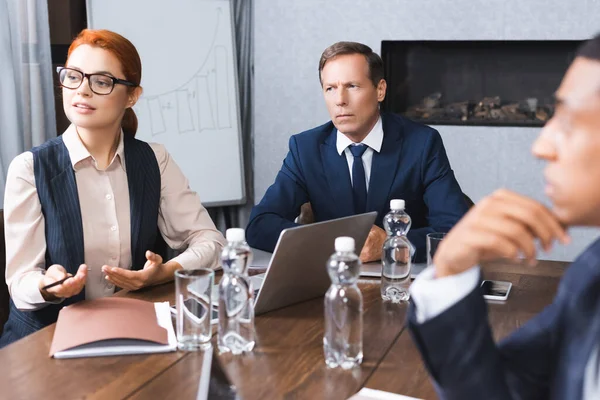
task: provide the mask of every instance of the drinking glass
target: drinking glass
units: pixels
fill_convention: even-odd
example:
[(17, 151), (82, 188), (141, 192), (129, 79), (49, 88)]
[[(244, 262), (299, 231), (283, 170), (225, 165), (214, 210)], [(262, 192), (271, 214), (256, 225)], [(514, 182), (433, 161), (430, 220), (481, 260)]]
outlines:
[(176, 300), (176, 330), (179, 350), (192, 351), (209, 348), (212, 334), (211, 325), (211, 318), (212, 302), (211, 295), (214, 282), (214, 273), (211, 269), (200, 268), (189, 270), (179, 270), (175, 272)]

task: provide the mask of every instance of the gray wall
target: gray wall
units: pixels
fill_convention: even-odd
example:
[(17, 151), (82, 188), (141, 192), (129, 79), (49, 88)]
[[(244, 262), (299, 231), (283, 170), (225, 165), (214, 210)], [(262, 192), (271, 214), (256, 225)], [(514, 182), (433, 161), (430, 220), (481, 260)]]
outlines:
[[(320, 54), (329, 45), (342, 39), (363, 42), (379, 53), (382, 40), (540, 40), (587, 39), (600, 30), (600, 0), (490, 0), (486, 1), (450, 0), (255, 0), (255, 140), (255, 198), (258, 202), (268, 187), (272, 183), (286, 153), (289, 136), (323, 123), (329, 119), (321, 94), (317, 71)], [(540, 129), (534, 128), (457, 127), (438, 126), (459, 182), (466, 193), (476, 202), (499, 187), (506, 187), (544, 202), (542, 171), (544, 165), (530, 156), (530, 147)], [(573, 244), (567, 247), (557, 247), (551, 253), (539, 255), (544, 259), (571, 260), (600, 233), (594, 229), (572, 229)]]

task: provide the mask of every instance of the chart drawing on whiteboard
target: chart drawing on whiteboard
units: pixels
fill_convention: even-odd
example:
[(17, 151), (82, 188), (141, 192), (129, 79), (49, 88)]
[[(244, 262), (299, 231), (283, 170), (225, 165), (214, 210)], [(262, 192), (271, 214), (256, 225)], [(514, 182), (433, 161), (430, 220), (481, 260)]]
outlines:
[[(229, 0), (179, 0), (166, 6), (163, 0), (87, 0), (88, 26), (93, 29), (109, 29), (121, 34), (131, 41), (139, 52), (142, 64), (142, 94), (133, 108), (138, 120), (137, 139), (163, 145), (189, 182), (190, 188), (198, 193), (203, 204), (210, 206), (240, 204), (245, 203), (245, 187), (243, 165), (235, 39), (231, 4)], [(129, 15), (137, 15), (136, 19), (131, 19)], [(115, 16), (114, 9), (120, 10)]]
[(135, 109), (141, 119), (146, 119), (142, 123), (151, 127), (152, 137), (170, 132), (186, 133), (194, 131), (200, 133), (205, 130), (224, 129), (230, 129), (232, 125), (230, 107), (230, 102), (237, 100), (230, 98), (229, 82), (227, 70), (227, 64), (233, 61), (228, 59), (228, 52), (225, 46), (215, 44), (220, 20), (222, 16), (222, 9), (217, 7), (217, 23), (215, 29), (215, 35), (206, 58), (195, 74), (187, 79), (186, 83), (167, 92), (142, 97)]

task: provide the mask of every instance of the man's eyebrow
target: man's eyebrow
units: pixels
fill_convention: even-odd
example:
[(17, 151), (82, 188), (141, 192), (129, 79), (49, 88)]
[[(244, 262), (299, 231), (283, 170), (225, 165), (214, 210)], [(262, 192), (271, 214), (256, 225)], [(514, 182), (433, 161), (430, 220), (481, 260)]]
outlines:
[(339, 81), (332, 82), (328, 82), (324, 81), (323, 84), (323, 86), (335, 86), (339, 84), (343, 86), (351, 85), (352, 84), (357, 85), (359, 81), (352, 81), (348, 80), (350, 81), (346, 81), (338, 82)]

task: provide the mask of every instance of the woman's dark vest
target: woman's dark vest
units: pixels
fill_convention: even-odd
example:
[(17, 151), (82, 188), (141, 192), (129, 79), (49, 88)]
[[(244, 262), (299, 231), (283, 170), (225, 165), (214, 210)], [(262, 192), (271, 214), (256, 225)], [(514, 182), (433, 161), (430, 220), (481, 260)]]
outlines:
[[(74, 170), (66, 147), (61, 136), (32, 149), (34, 165), (35, 183), (45, 221), (45, 234), (46, 242), (45, 267), (60, 263), (69, 273), (76, 274), (78, 267), (84, 263), (84, 241), (80, 206)], [(125, 164), (128, 181), (130, 205), (132, 269), (137, 270), (143, 268), (145, 261), (145, 251), (151, 249), (163, 255), (166, 246), (157, 228), (161, 186), (160, 170), (153, 150), (148, 144), (125, 134), (124, 141)], [(62, 307), (85, 299), (85, 288), (80, 294), (67, 299), (59, 304), (52, 304), (35, 311), (18, 311), (11, 299), (9, 317), (0, 340), (0, 348), (55, 322)]]

